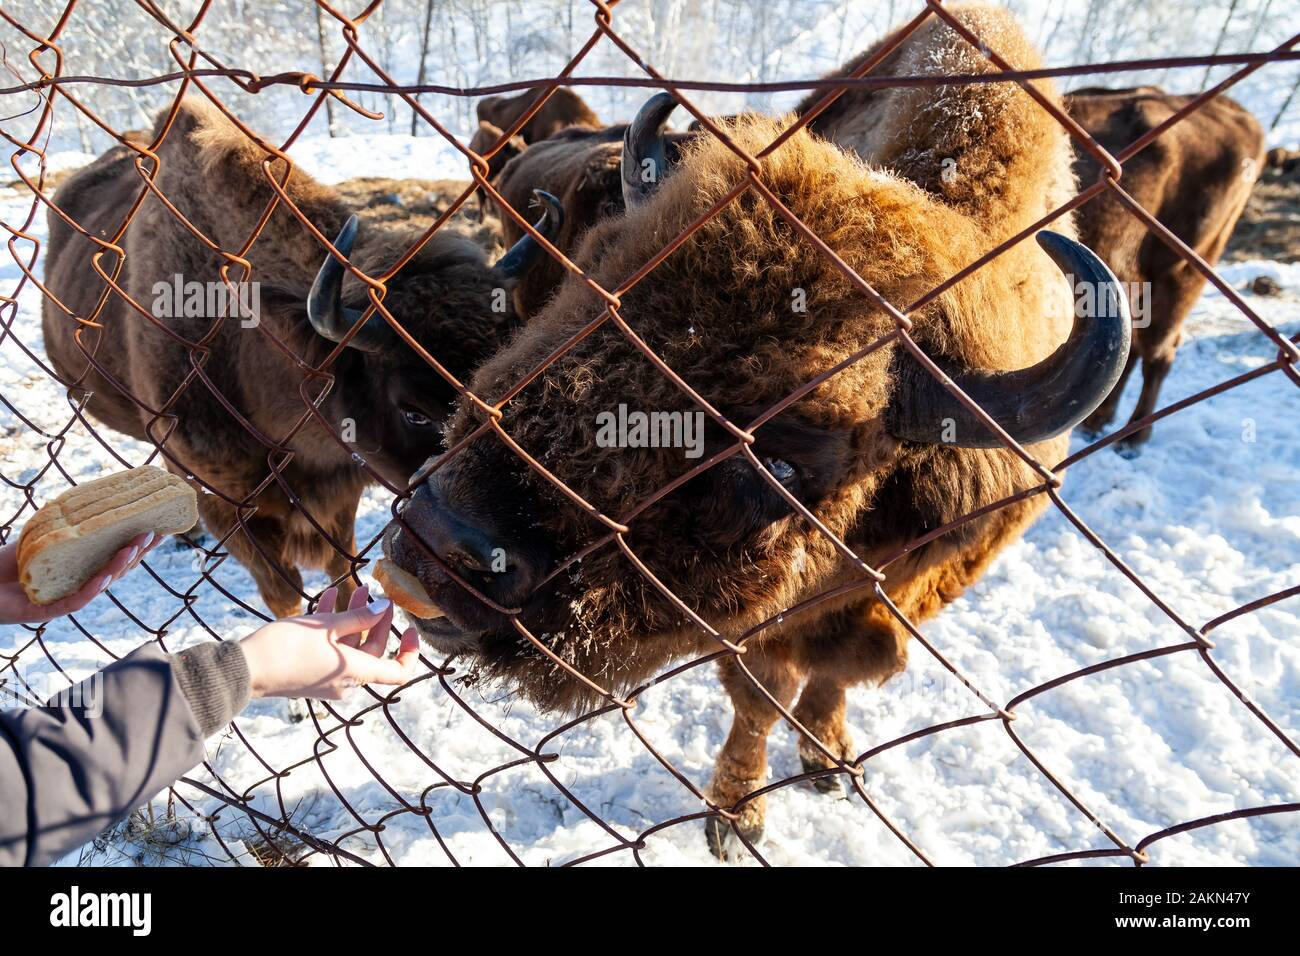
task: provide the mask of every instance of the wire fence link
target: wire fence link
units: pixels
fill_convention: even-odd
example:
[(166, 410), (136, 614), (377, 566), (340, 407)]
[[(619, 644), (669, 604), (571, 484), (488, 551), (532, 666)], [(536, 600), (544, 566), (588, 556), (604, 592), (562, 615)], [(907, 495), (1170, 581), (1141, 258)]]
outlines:
[[(59, 43), (74, 20), (72, 0), (47, 35), (0, 8), (0, 17), (30, 42), (27, 60), (38, 79), (17, 81), (0, 93), (37, 95), (28, 139), (2, 131), (14, 151), (13, 168), (33, 197), (25, 220), (2, 223), (21, 278), (0, 297), (0, 346), (19, 349), (53, 379), (39, 341), (21, 341), (15, 329), (19, 295), (31, 284), (81, 328), (76, 338), (89, 367), (109, 374), (90, 336), (110, 295), (129, 298), (117, 281), (124, 239), (142, 204), (127, 209), (113, 234), (87, 231), (52, 199), (44, 153), (56, 114), (74, 110), (135, 155), (141, 192), (166, 204), (183, 228), (221, 259), (221, 280), (233, 287), (253, 275), (259, 260), (255, 244), (276, 208), (290, 211), (324, 252), (332, 243), (297, 206), (283, 184), (294, 144), (326, 101), (371, 117), (348, 93), (359, 90), (390, 93), (463, 155), (473, 177), (391, 270), (372, 275), (350, 260), (347, 270), (368, 288), (370, 310), (395, 328), (400, 324), (385, 305), (387, 282), (482, 189), (570, 273), (581, 278), (605, 302), (605, 312), (565, 345), (565, 352), (604, 325), (612, 325), (733, 437), (732, 447), (700, 468), (739, 454), (762, 470), (750, 446), (753, 430), (839, 370), (831, 368), (749, 422), (729, 421), (692, 391), (625, 322), (620, 299), (721, 210), (718, 203), (617, 288), (603, 288), (504, 201), (488, 177), (489, 162), (561, 86), (637, 85), (670, 91), (689, 114), (744, 161), (750, 173), (724, 200), (749, 192), (771, 207), (895, 322), (893, 331), (854, 359), (892, 342), (905, 348), (934, 376), (942, 372), (910, 337), (910, 315), (1023, 239), (1091, 199), (1110, 192), (1193, 269), (1203, 274), (1276, 348), (1275, 360), (1141, 418), (1059, 462), (1039, 462), (964, 394), (957, 397), (1036, 472), (1039, 485), (926, 532), (899, 554), (1018, 500), (1042, 494), (1115, 569), (1145, 594), (1185, 638), (1066, 673), (1000, 703), (988, 696), (897, 609), (882, 586), (890, 567), (869, 567), (798, 502), (791, 504), (860, 569), (856, 582), (809, 599), (792, 614), (855, 589), (873, 595), (935, 660), (967, 688), (982, 712), (924, 727), (843, 760), (766, 690), (746, 665), (745, 649), (773, 620), (740, 635), (721, 634), (660, 582), (629, 547), (625, 532), (648, 506), (673, 489), (663, 488), (627, 515), (608, 515), (583, 500), (515, 442), (502, 423), (505, 404), (563, 352), (551, 355), (496, 403), (475, 394), (409, 335), (402, 338), (480, 414), (481, 424), (431, 466), (441, 467), (479, 441), (498, 441), (605, 526), (605, 534), (586, 550), (620, 549), (631, 564), (717, 644), (714, 652), (686, 660), (622, 695), (550, 654), (603, 702), (587, 712), (560, 720), (538, 740), (519, 740), (479, 713), (465, 696), (454, 661), (421, 660), (421, 676), (391, 693), (361, 690), (350, 703), (310, 714), (313, 737), (293, 762), (264, 757), (254, 720), (236, 719), (220, 748), (243, 748), (260, 773), (230, 780), (212, 760), (175, 785), (169, 797), (204, 821), (211, 837), (234, 862), (249, 863), (248, 845), (261, 863), (299, 863), (316, 858), (337, 864), (395, 863), (401, 854), (386, 843), (386, 831), (399, 816), (421, 819), (446, 862), (460, 863), (440, 828), (444, 793), (471, 800), (482, 825), (511, 860), (524, 862), (481, 797), (489, 780), (529, 766), (541, 774), (565, 808), (593, 822), (602, 839), (570, 864), (625, 854), (641, 864), (648, 839), (658, 832), (711, 817), (725, 819), (753, 859), (767, 861), (734, 823), (746, 802), (819, 776), (839, 775), (867, 814), (876, 817), (924, 864), (932, 855), (883, 810), (864, 783), (864, 769), (874, 758), (919, 739), (985, 723), (996, 724), (1050, 785), (1097, 826), (1106, 844), (1023, 861), (1027, 865), (1106, 857), (1145, 865), (1155, 843), (1180, 834), (1238, 819), (1300, 812), (1300, 802), (1251, 806), (1141, 834), (1124, 834), (1104, 820), (1016, 729), (1017, 709), (1046, 692), (1097, 673), (1171, 655), (1197, 659), (1296, 758), (1300, 747), (1216, 662), (1214, 632), (1228, 622), (1300, 594), (1299, 585), (1257, 598), (1209, 621), (1187, 620), (1167, 604), (1059, 495), (1061, 471), (1151, 423), (1265, 375), (1279, 374), (1300, 388), (1298, 343), (1259, 316), (1212, 267), (1124, 191), (1124, 164), (1180, 121), (1266, 64), (1296, 60), (1300, 34), (1267, 52), (1078, 64), (1050, 69), (1016, 71), (937, 0), (917, 4), (914, 17), (853, 77), (756, 84), (667, 79), (618, 31), (617, 0), (592, 0), (592, 31), (559, 74), (478, 88), (397, 84), (364, 46), (365, 27), (379, 0), (350, 17), (339, 4), (316, 0), (346, 50), (326, 77), (297, 72), (262, 75), (250, 64), (227, 63), (203, 45), (206, 2), (191, 22), (178, 22), (151, 0), (136, 1), (154, 19), (177, 67), (164, 75), (132, 80), (70, 73)], [(764, 183), (761, 160), (851, 88), (1012, 81), (1021, 84), (1103, 171), (1064, 205), (910, 304), (888, 302), (824, 244)], [(86, 84), (176, 85), (175, 104), (198, 92), (267, 153), (263, 171), (275, 196), (253, 232), (236, 248), (224, 248), (182, 215), (154, 183), (170, 121), (156, 142), (108, 126), (80, 96)], [(654, 743), (655, 734), (638, 723), (638, 698), (693, 669), (729, 658), (795, 732), (834, 763), (830, 769), (774, 779), (733, 806), (719, 806)], [(162, 644), (177, 627), (196, 625), (215, 639), (226, 639), (203, 616), (204, 598), (242, 609), (250, 618), (270, 618), (213, 577), (229, 554), (227, 543), (253, 520), (262, 492), (277, 485), (297, 508), (305, 508), (284, 473), (293, 460), (290, 439), (315, 421), (333, 436), (318, 400), (334, 383), (341, 346), (315, 367), (294, 357), (305, 377), (300, 415), (277, 436), (244, 424), (267, 451), (267, 473), (253, 492), (244, 495), (202, 480), (203, 490), (234, 508), (237, 524), (215, 543), (187, 539), (202, 557), (190, 581), (167, 580), (144, 565), (166, 597), (167, 613), (138, 613), (108, 592), (138, 633)], [(1233, 66), (1232, 73), (1126, 149), (1113, 155), (1029, 83), (1032, 79), (1147, 69), (1203, 68)], [(611, 714), (698, 803), (698, 812), (648, 822), (638, 833), (606, 821), (601, 807), (585, 804), (555, 769), (563, 741)], [(434, 687), (514, 755), (473, 775), (450, 772), (420, 748), (401, 702)], [(763, 151), (750, 154), (690, 99), (695, 90), (819, 90), (825, 97)], [(70, 415), (56, 431), (40, 427), (0, 394), (31, 442), (43, 443), (49, 459), (34, 475), (1, 477), (24, 497), (21, 509), (5, 516), (0, 536), (10, 541), (41, 502), (75, 480), (61, 459), (70, 431), (83, 430), (123, 467), (140, 464), (121, 455), (114, 434), (85, 415), (85, 391), (70, 387)], [(872, 77), (871, 68), (931, 18), (941, 18), (979, 47), (995, 71), (971, 76)], [(420, 92), (473, 96), (538, 88), (541, 93), (491, 150), (475, 154), (425, 109)], [(103, 281), (105, 294), (89, 314), (80, 314), (41, 281), (42, 242), (32, 228), (38, 214), (60, 218), (97, 247), (84, 264)], [(303, 119), (278, 147), (256, 137), (217, 93), (223, 79), (252, 94), (277, 86), (298, 87), (304, 99)], [(214, 350), (209, 336), (184, 343), (193, 367), (166, 405), (155, 408), (122, 386), (150, 419), (158, 439), (152, 461), (186, 471), (167, 444), (186, 390), (210, 390), (234, 416), (236, 405), (205, 372)], [(376, 724), (388, 727), (422, 771), (423, 784), (390, 782), (358, 741), (357, 728)], [(352, 823), (320, 829), (285, 790), (289, 775), (315, 773)], [(644, 77), (574, 77), (586, 56), (601, 41), (620, 48)], [(32, 659), (64, 671), (44, 626), (31, 627), (2, 669), (13, 678)], [(337, 784), (330, 771), (341, 752), (359, 760), (374, 787)], [(357, 582), (378, 548), (378, 536), (352, 551), (330, 538)], [(111, 657), (121, 656), (121, 645), (75, 614), (76, 630)], [(360, 457), (357, 465), (394, 496), (393, 517), (427, 469), (408, 488), (394, 487)], [(286, 352), (288, 346), (262, 325), (262, 347)], [(544, 655), (550, 650), (515, 617), (516, 629)], [(162, 325), (145, 307), (131, 303), (139, 321)], [(242, 846), (231, 841), (231, 818), (241, 821)], [(347, 67), (374, 79), (343, 81)], [(320, 596), (298, 588), (308, 603)], [(306, 515), (319, 531), (322, 516)]]

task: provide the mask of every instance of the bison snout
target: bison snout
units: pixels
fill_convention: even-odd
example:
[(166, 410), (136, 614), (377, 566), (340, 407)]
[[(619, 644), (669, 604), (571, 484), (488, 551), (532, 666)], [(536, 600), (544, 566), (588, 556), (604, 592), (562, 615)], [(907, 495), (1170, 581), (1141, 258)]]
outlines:
[(385, 539), (385, 550), (396, 563), (419, 578), (433, 600), (458, 626), (475, 631), (503, 623), (501, 612), (491, 605), (510, 610), (526, 604), (547, 572), (549, 563), (541, 549), (524, 542), (488, 515), (471, 513), (450, 503), (433, 481), (419, 487), (401, 513), (401, 521)]

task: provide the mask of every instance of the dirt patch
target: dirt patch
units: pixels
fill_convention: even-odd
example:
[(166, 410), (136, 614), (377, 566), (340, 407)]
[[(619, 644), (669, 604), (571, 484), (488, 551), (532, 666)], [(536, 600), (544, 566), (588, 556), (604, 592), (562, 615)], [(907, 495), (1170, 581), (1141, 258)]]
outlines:
[[(468, 181), (446, 180), (392, 179), (384, 177), (364, 177), (339, 183), (333, 187), (364, 223), (375, 225), (391, 225), (409, 222), (426, 227), (446, 211), (468, 185)], [(499, 224), (492, 216), (479, 223), (477, 200), (472, 198), (459, 209), (449, 221), (489, 250), (499, 250)]]
[(1223, 257), (1227, 261), (1261, 259), (1285, 262), (1300, 262), (1300, 166), (1287, 171), (1279, 168), (1267, 168), (1258, 181), (1229, 242)]

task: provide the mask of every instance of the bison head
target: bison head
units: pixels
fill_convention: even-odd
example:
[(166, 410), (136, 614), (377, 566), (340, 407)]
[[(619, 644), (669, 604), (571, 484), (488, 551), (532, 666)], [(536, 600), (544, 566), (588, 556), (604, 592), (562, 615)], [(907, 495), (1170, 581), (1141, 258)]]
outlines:
[[(510, 298), (515, 285), (541, 258), (542, 246), (526, 233), (497, 261), (490, 265), (478, 244), (458, 234), (437, 234), (385, 283), (382, 305), (410, 338), (433, 357), (432, 365), (370, 303), (367, 292), (359, 282), (344, 292), (345, 266), (331, 253), (324, 259), (305, 301), (306, 319), (326, 349), (343, 342), (348, 346), (334, 367), (341, 386), (329, 400), (328, 415), (338, 423), (355, 422), (354, 444), (370, 464), (389, 481), (400, 485), (440, 443), (442, 427), (457, 395), (455, 386), (514, 332), (519, 320)], [(358, 246), (358, 217), (350, 216), (333, 242), (334, 250), (370, 275), (378, 275), (402, 250), (415, 244), (419, 232), (410, 230), (378, 232)], [(552, 195), (539, 190), (535, 197), (544, 209), (534, 228), (550, 240), (564, 221), (560, 204)]]
[[(929, 529), (1041, 480), (908, 353), (891, 317), (755, 188), (742, 190), (636, 283), (627, 280), (749, 175), (749, 165), (712, 136), (684, 143), (670, 175), (645, 177), (664, 157), (655, 135), (668, 104), (657, 96), (629, 129), (624, 157), (626, 214), (600, 222), (588, 232), (575, 259), (601, 288), (620, 291), (616, 315), (581, 277), (569, 276), (543, 311), (473, 377), (471, 391), (500, 409), (499, 420), (463, 400), (448, 423), (448, 454), (431, 462), (384, 538), (386, 554), (419, 577), (446, 617), (419, 622), (425, 640), (440, 651), (465, 654), (483, 677), (507, 679), (542, 706), (573, 707), (644, 679), (677, 655), (718, 650), (717, 637), (735, 640), (762, 624), (762, 641), (809, 626), (836, 607), (835, 589), (863, 578), (863, 566), (906, 552), (892, 567), (884, 588), (901, 587), (943, 548), (975, 546), (979, 521), (909, 552), (904, 547)], [(911, 314), (911, 338), (1015, 438), (1045, 456), (1061, 451), (1067, 431), (1105, 395), (1127, 356), (1128, 319), (1106, 267), (1068, 236), (1042, 233), (1038, 243), (1022, 242)], [(777, 200), (888, 301), (905, 307), (1043, 213), (1060, 195), (1027, 198), (1014, 217), (998, 224), (800, 130), (760, 161), (760, 178)], [(754, 156), (782, 133), (784, 123), (744, 116), (726, 126), (731, 139)], [(1105, 291), (1106, 307), (1088, 318), (1077, 314), (1062, 270)], [(833, 596), (783, 621), (781, 615), (808, 598)]]

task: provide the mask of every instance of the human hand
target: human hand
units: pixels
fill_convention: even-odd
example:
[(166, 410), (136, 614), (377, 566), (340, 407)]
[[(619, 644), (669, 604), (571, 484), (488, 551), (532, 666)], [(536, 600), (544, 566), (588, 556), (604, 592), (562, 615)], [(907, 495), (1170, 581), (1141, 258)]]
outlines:
[(17, 559), (18, 541), (13, 541), (0, 548), (0, 623), (40, 623), (80, 610), (112, 583), (134, 568), (146, 554), (162, 542), (164, 536), (147, 533), (138, 536), (117, 552), (111, 560), (77, 592), (49, 605), (38, 605), (30, 602), (20, 584)]
[(251, 677), (251, 696), (339, 700), (355, 685), (370, 683), (400, 685), (414, 678), (418, 654), (418, 635), (413, 627), (404, 631), (396, 659), (383, 658), (395, 608), (387, 599), (368, 604), (369, 590), (364, 586), (354, 592), (347, 611), (336, 611), (337, 587), (325, 590), (314, 613), (273, 621), (241, 640)]

